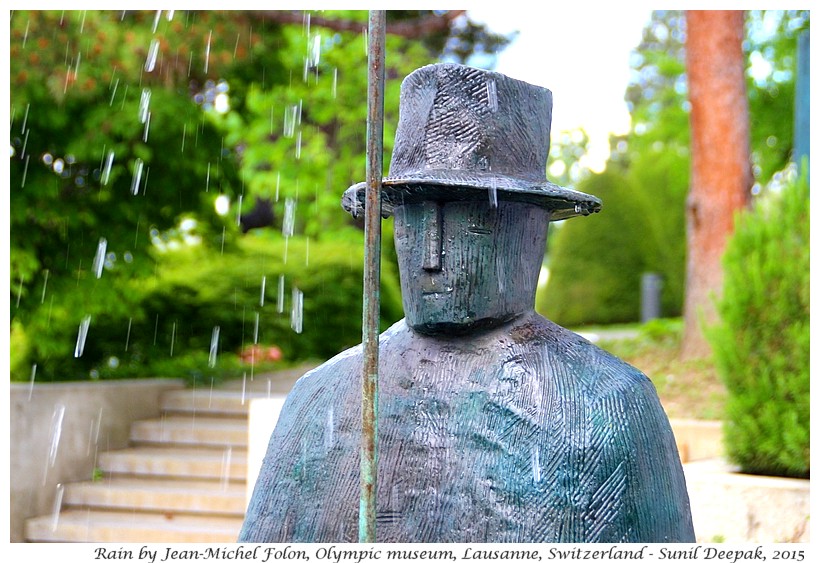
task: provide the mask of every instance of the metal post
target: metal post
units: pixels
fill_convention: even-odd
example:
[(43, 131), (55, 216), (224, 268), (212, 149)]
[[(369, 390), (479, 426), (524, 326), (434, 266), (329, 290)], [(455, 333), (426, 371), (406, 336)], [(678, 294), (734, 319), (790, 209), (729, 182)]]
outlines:
[(661, 291), (663, 283), (661, 275), (651, 272), (641, 274), (641, 321), (645, 323), (651, 320), (661, 317)]
[(363, 350), (364, 356), (362, 380), (362, 432), (360, 470), (359, 542), (374, 543), (376, 539), (376, 515), (378, 451), (377, 446), (379, 312), (380, 304), (381, 187), (383, 165), (384, 71), (385, 24), (386, 11), (370, 11), (368, 33), (368, 100), (366, 189), (365, 210), (365, 242), (363, 294)]
[(808, 31), (804, 31), (798, 38), (797, 69), (797, 76), (795, 82), (796, 95), (795, 106), (794, 141), (794, 153), (793, 160), (798, 168), (798, 172), (802, 172), (803, 159), (806, 158), (806, 173), (808, 179), (809, 165), (808, 161), (810, 150), (810, 38)]

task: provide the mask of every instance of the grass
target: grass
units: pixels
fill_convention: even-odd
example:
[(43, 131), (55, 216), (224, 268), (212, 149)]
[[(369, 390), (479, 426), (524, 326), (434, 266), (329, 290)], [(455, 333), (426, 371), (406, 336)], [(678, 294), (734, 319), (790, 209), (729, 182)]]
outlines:
[[(685, 361), (680, 358), (680, 347), (684, 323), (679, 319), (657, 319), (647, 323), (614, 327), (583, 328), (585, 332), (597, 332), (601, 339), (597, 344), (645, 373), (653, 382), (668, 416), (672, 418), (691, 418), (705, 420), (717, 420), (722, 418), (726, 391), (712, 359), (691, 361)], [(637, 334), (634, 338), (607, 339), (607, 332), (631, 329)]]

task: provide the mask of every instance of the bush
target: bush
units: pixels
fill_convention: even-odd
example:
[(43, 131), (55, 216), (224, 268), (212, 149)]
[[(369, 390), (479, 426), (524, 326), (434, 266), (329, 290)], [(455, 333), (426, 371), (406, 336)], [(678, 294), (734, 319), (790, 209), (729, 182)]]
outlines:
[(606, 324), (636, 321), (640, 315), (640, 279), (645, 267), (643, 245), (647, 238), (644, 222), (630, 193), (632, 188), (626, 179), (616, 174), (607, 171), (592, 176), (579, 186), (579, 190), (599, 196), (604, 203), (602, 211), (592, 216), (573, 219), (557, 227), (550, 226), (555, 239), (550, 247), (549, 258), (550, 274), (546, 289), (537, 293), (536, 310), (556, 323), (567, 326), (579, 326), (585, 324)]
[[(36, 329), (27, 327), (27, 336), (33, 351), (31, 361), (38, 363), (37, 380), (106, 379), (132, 377), (180, 377), (195, 381), (208, 381), (252, 371), (249, 366), (239, 363), (238, 355), (245, 346), (257, 343), (281, 348), (284, 364), (325, 359), (361, 341), (363, 249), (360, 233), (341, 234), (332, 241), (320, 242), (292, 236), (287, 242), (278, 234), (246, 235), (223, 254), (200, 244), (161, 253), (153, 278), (120, 281), (119, 291), (99, 291), (89, 302), (96, 303), (92, 314), (86, 306), (56, 308), (49, 319), (51, 334), (39, 343), (30, 336)], [(402, 316), (398, 275), (392, 261), (382, 261), (381, 314), (383, 330)], [(78, 329), (85, 315), (91, 316), (84, 350), (80, 357), (72, 357)], [(298, 319), (292, 318), (293, 302), (302, 293), (301, 333), (294, 326)], [(25, 367), (16, 375), (18, 380), (29, 377)], [(280, 278), (283, 283), (283, 303), (279, 304)]]
[(745, 472), (757, 474), (802, 477), (809, 477), (810, 374), (809, 369), (810, 339), (809, 306), (810, 293), (809, 206), (808, 183), (804, 177), (785, 187), (781, 193), (759, 203), (754, 210), (738, 216), (735, 232), (728, 244), (724, 259), (725, 278), (722, 296), (718, 303), (719, 324), (708, 331), (718, 368), (727, 388), (725, 438), (728, 455)]
[(686, 268), (686, 200), (689, 189), (689, 172), (690, 164), (688, 154), (675, 149), (675, 144), (671, 143), (660, 150), (636, 155), (628, 170), (628, 177), (637, 188), (628, 195), (634, 198), (641, 209), (640, 216), (647, 229), (647, 240), (639, 247), (644, 253), (645, 271), (661, 273), (663, 280), (661, 295), (661, 312), (664, 317), (676, 317), (682, 314)]
[(685, 274), (685, 200), (688, 189), (688, 155), (671, 144), (630, 156), (630, 164), (610, 161), (603, 173), (590, 176), (578, 185), (579, 190), (596, 195), (603, 200), (601, 213), (585, 218), (578, 218), (553, 227), (549, 253), (550, 281), (547, 288), (537, 294), (536, 309), (557, 323), (567, 326), (640, 321), (641, 274), (654, 271), (662, 276), (661, 312), (664, 317), (675, 317), (681, 315)]
[[(112, 358), (116, 359), (127, 346), (126, 333), (131, 319), (141, 318), (140, 300), (142, 295), (140, 281), (145, 279), (134, 274), (135, 264), (130, 264), (126, 267), (118, 267), (104, 273), (99, 279), (87, 269), (78, 271), (74, 276), (52, 276), (44, 279), (41, 303), (37, 306), (15, 309), (11, 325), (11, 381), (63, 381), (87, 379), (95, 373), (94, 369)], [(111, 323), (118, 323), (123, 330), (110, 331)], [(140, 258), (135, 258), (134, 263), (140, 262)]]

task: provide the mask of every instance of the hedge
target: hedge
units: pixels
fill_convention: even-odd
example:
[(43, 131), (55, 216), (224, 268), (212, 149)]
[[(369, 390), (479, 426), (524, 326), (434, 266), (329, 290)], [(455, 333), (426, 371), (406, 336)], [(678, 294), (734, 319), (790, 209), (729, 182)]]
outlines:
[[(135, 377), (183, 377), (199, 379), (230, 375), (249, 368), (238, 363), (238, 353), (251, 343), (279, 347), (285, 363), (325, 359), (361, 341), (363, 249), (361, 234), (352, 230), (324, 243), (295, 236), (287, 240), (277, 234), (246, 235), (222, 253), (199, 244), (160, 253), (154, 277), (129, 279), (106, 271), (100, 280), (81, 280), (74, 304), (66, 304), (50, 312), (48, 334), (36, 335), (44, 331), (46, 310), (16, 331), (21, 347), (27, 350), (30, 362), (37, 365), (37, 380), (51, 381)], [(394, 262), (382, 261), (381, 322), (383, 330), (402, 316), (399, 282)], [(76, 343), (85, 318), (87, 332), (81, 355), (76, 356)], [(301, 294), (301, 327), (292, 316), (294, 301)], [(28, 364), (22, 364), (12, 378), (20, 380), (28, 377)]]
[(722, 297), (718, 300), (719, 324), (708, 331), (718, 368), (728, 392), (726, 410), (725, 439), (728, 456), (746, 473), (809, 478), (810, 468), (810, 311), (809, 190), (805, 175), (786, 186), (781, 193), (762, 201), (753, 210), (737, 216), (736, 230), (728, 244), (723, 263), (725, 275)]

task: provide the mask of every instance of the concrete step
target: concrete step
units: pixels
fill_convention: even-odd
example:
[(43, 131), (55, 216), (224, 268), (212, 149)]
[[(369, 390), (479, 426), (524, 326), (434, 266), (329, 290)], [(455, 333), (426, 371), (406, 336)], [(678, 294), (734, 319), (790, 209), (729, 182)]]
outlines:
[(724, 456), (723, 435), (723, 423), (719, 421), (696, 420), (686, 419), (669, 419), (675, 437), (682, 463), (686, 463), (708, 459), (717, 459)]
[(226, 416), (247, 417), (250, 400), (254, 398), (264, 398), (268, 396), (267, 392), (257, 391), (195, 390), (179, 390), (164, 393), (161, 398), (161, 407), (163, 412), (170, 414), (179, 414), (183, 413), (191, 415)]
[(161, 399), (162, 418), (133, 422), (130, 433), (131, 448), (100, 453), (96, 462), (104, 477), (98, 481), (65, 484), (61, 512), (31, 519), (26, 522), (26, 539), (30, 542), (83, 542), (234, 543), (241, 527), (246, 507), (248, 451), (248, 411), (251, 398), (268, 396), (267, 391), (239, 390), (184, 390), (167, 392)]
[(98, 464), (104, 475), (122, 475), (200, 479), (223, 480), (242, 482), (246, 481), (247, 463), (247, 450), (243, 448), (226, 447), (221, 449), (196, 447), (139, 447), (128, 449), (104, 452), (99, 455)]
[(134, 445), (143, 444), (187, 444), (203, 446), (223, 446), (246, 447), (248, 438), (248, 427), (247, 418), (237, 419), (218, 417), (200, 416), (171, 415), (158, 419), (138, 421), (131, 425), (130, 440)]
[(811, 510), (810, 480), (742, 474), (723, 458), (702, 460), (683, 465), (690, 501), (697, 542), (708, 543), (723, 542), (743, 544), (811, 542), (810, 514)]
[(232, 543), (236, 541), (243, 519), (239, 517), (192, 515), (175, 515), (71, 509), (60, 512), (56, 518), (52, 515), (29, 519), (26, 524), (26, 536), (29, 542), (80, 542), (101, 543), (106, 542), (129, 543), (171, 543), (184, 542), (207, 543), (211, 542)]
[(63, 500), (63, 507), (85, 507), (135, 511), (158, 512), (166, 515), (195, 514), (207, 514), (233, 516), (243, 516), (246, 504), (245, 499), (246, 489), (245, 484), (227, 481), (221, 482), (210, 481), (134, 478), (121, 478), (116, 477), (93, 482), (72, 483), (66, 485)]

